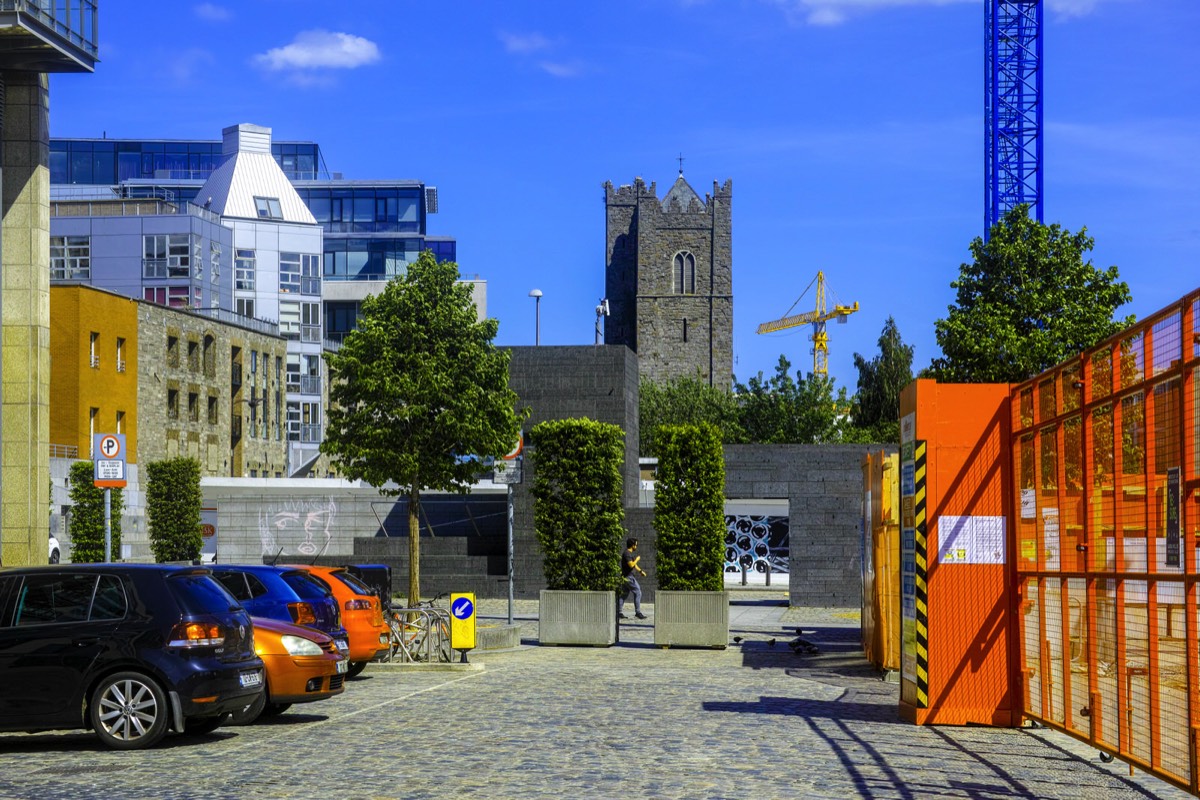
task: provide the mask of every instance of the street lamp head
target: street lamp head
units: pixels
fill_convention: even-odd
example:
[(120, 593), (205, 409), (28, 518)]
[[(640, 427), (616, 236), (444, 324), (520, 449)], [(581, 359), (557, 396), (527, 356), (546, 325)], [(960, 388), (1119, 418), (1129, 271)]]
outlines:
[(539, 289), (534, 288), (529, 292), (529, 296), (535, 298), (540, 298), (543, 296), (543, 292)]

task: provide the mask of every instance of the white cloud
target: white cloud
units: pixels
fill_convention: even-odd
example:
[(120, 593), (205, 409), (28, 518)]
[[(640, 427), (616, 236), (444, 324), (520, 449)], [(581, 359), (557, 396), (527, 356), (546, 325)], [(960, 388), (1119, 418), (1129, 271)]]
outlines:
[(200, 18), (208, 21), (219, 22), (226, 21), (232, 18), (232, 13), (226, 8), (207, 2), (203, 2), (194, 7), (194, 13)]
[(381, 57), (378, 46), (368, 39), (344, 33), (318, 30), (299, 33), (292, 43), (255, 56), (255, 62), (270, 70), (352, 69), (378, 61)]
[(584, 71), (582, 65), (577, 62), (561, 62), (541, 61), (538, 66), (544, 71), (552, 76), (560, 78), (570, 78), (579, 76)]
[(526, 54), (548, 49), (551, 45), (551, 41), (539, 33), (517, 34), (502, 32), (498, 34), (507, 52), (522, 54)]
[(167, 71), (176, 84), (184, 85), (189, 84), (216, 62), (214, 55), (203, 48), (188, 48), (179, 53), (166, 64)]

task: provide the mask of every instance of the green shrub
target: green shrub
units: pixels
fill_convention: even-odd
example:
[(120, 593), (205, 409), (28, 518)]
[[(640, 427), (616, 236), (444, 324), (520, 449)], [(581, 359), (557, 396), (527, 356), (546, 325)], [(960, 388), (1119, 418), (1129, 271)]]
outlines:
[(157, 563), (184, 561), (189, 562), (199, 558), (202, 545), (200, 512), (202, 503), (200, 484), (200, 464), (195, 458), (177, 458), (147, 464), (146, 512), (151, 550)]
[(535, 533), (543, 551), (546, 584), (549, 589), (615, 591), (621, 581), (619, 555), (623, 540), (623, 484), (621, 468), (625, 457), (624, 432), (617, 426), (588, 419), (567, 419), (543, 422), (533, 427), (530, 434), (535, 474), (533, 488)]
[(720, 433), (714, 426), (706, 423), (699, 425), (661, 426), (654, 435), (658, 451), (654, 525), (657, 535), (656, 574), (660, 588), (668, 590), (692, 590), (719, 591), (723, 589), (725, 523), (724, 518), (724, 464)]
[[(104, 489), (96, 487), (94, 483), (95, 466), (93, 461), (75, 461), (70, 468), (69, 476), (72, 505), (70, 520), (71, 561), (75, 563), (98, 563), (104, 561), (105, 549), (105, 528)], [(119, 560), (121, 539), (121, 521), (124, 508), (123, 491), (113, 487), (110, 498), (110, 555), (113, 560)]]

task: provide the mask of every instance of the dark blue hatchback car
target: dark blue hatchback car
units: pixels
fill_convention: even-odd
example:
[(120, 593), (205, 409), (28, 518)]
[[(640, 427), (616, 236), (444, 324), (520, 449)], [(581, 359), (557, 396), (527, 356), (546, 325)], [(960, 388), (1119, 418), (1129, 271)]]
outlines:
[(142, 564), (61, 564), (39, 567), (0, 569), (0, 730), (27, 732), (90, 727), (105, 745), (119, 750), (153, 746), (172, 728), (180, 732), (203, 733), (217, 728), (232, 712), (252, 703), (264, 688), (263, 662), (255, 655), (251, 618), (205, 568)]
[(266, 565), (212, 565), (214, 576), (251, 615), (275, 619), (315, 628), (333, 637), (337, 649), (344, 655), (348, 655), (348, 636), (341, 624), (338, 603), (327, 587), (306, 572), (297, 568)]

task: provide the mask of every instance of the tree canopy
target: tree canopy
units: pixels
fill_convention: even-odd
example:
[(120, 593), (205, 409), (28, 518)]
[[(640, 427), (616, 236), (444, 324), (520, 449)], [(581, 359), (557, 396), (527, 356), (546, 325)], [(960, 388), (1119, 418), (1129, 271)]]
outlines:
[(833, 380), (828, 377), (811, 373), (805, 378), (799, 369), (794, 377), (788, 373), (792, 364), (781, 354), (774, 375), (764, 380), (762, 372), (749, 379), (748, 384), (735, 383), (735, 391), (741, 411), (741, 423), (748, 441), (756, 443), (826, 443), (843, 441), (843, 417), (851, 405), (843, 387), (835, 395)]
[(146, 510), (150, 547), (157, 562), (192, 561), (199, 558), (203, 545), (201, 514), (203, 502), (200, 480), (200, 462), (194, 458), (179, 457), (147, 464)]
[(943, 381), (974, 382), (1020, 382), (1066, 360), (1133, 323), (1133, 316), (1117, 321), (1112, 318), (1117, 309), (1132, 298), (1127, 284), (1119, 280), (1117, 266), (1099, 269), (1084, 257), (1095, 245), (1084, 228), (1074, 235), (1057, 224), (1047, 226), (1029, 218), (1027, 205), (1017, 205), (992, 227), (987, 243), (978, 237), (969, 245), (974, 261), (960, 266), (960, 277), (950, 285), (957, 290), (956, 303), (948, 307), (948, 316), (935, 322), (936, 338), (944, 356), (933, 361), (929, 374)]
[(721, 443), (735, 443), (744, 441), (746, 435), (739, 420), (741, 411), (735, 396), (724, 388), (712, 386), (698, 376), (678, 378), (659, 383), (644, 378), (641, 382), (639, 393), (639, 453), (644, 456), (657, 456), (656, 433), (661, 425), (696, 425), (707, 423), (718, 428)]
[(854, 364), (859, 374), (853, 417), (855, 427), (863, 429), (876, 441), (899, 442), (899, 403), (901, 391), (913, 378), (912, 369), (913, 347), (903, 343), (893, 317), (889, 316), (878, 340), (880, 353), (869, 361), (858, 353), (854, 353)]
[(522, 416), (516, 412), (517, 395), (509, 387), (509, 353), (492, 345), (499, 326), (495, 319), (478, 320), (470, 285), (458, 282), (458, 268), (454, 262), (438, 262), (428, 249), (402, 275), (392, 279), (379, 294), (364, 300), (358, 327), (346, 337), (339, 351), (328, 355), (331, 381), (327, 431), (320, 449), (334, 458), (343, 475), (369, 483), (385, 495), (407, 494), (410, 544), (409, 603), (419, 602), (419, 535), (420, 491), (431, 490), (466, 493), (480, 469), (479, 460), (507, 454), (518, 440)]

